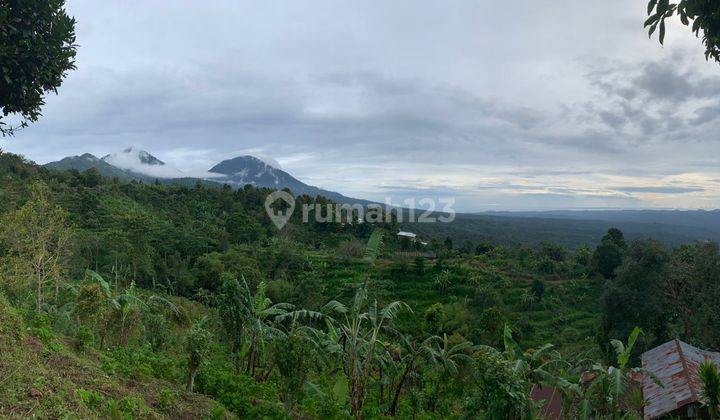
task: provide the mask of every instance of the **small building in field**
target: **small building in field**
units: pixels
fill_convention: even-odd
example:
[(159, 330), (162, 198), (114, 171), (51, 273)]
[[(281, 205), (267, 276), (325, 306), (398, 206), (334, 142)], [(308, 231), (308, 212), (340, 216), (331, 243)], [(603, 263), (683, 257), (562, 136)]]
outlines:
[(704, 417), (701, 406), (701, 399), (702, 385), (697, 373), (699, 365), (704, 361), (710, 359), (720, 366), (720, 353), (702, 350), (676, 339), (652, 349), (642, 354), (642, 364), (643, 368), (654, 374), (664, 386), (658, 386), (648, 374), (643, 380), (643, 395), (646, 402), (644, 409), (644, 419), (654, 419), (664, 417), (676, 417), (683, 418)]
[(415, 242), (417, 238), (417, 234), (410, 232), (401, 231), (397, 233), (397, 238), (400, 240), (408, 240), (411, 242)]

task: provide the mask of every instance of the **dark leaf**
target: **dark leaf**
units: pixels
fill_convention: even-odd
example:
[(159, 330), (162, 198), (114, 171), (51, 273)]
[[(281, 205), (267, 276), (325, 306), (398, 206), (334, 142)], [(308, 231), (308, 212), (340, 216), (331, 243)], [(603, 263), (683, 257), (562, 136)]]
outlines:
[(660, 24), (659, 37), (659, 41), (661, 44), (661, 46), (664, 42), (665, 34), (665, 23), (664, 19), (663, 19)]
[(652, 11), (655, 7), (657, 3), (657, 0), (651, 0), (648, 4), (647, 13), (649, 16), (652, 12)]

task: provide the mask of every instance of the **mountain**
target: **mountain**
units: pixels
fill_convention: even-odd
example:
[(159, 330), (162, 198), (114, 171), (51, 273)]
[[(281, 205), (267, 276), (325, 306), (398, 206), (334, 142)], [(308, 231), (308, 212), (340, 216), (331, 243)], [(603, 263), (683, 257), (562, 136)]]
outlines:
[(87, 153), (80, 156), (67, 157), (59, 161), (47, 163), (43, 166), (51, 169), (84, 171), (95, 167), (104, 177), (115, 177), (125, 180), (136, 180), (147, 182), (158, 180), (163, 183), (177, 183), (190, 186), (199, 180), (210, 185), (227, 184), (236, 187), (241, 187), (248, 184), (258, 187), (278, 189), (288, 189), (297, 195), (323, 196), (338, 203), (369, 204), (369, 201), (350, 198), (338, 193), (305, 184), (288, 173), (259, 158), (247, 155), (225, 160), (212, 167), (209, 171), (212, 176), (197, 178), (189, 177), (180, 170), (169, 165), (144, 150), (129, 147), (120, 152), (108, 154), (101, 159)]
[(185, 178), (186, 176), (182, 171), (166, 164), (159, 159), (145, 151), (129, 147), (120, 152), (109, 154), (102, 158), (103, 161), (115, 167), (138, 174), (154, 178)]
[(224, 176), (209, 178), (216, 182), (225, 183), (238, 187), (248, 184), (258, 187), (278, 189), (289, 189), (296, 195), (303, 195), (316, 196), (320, 195), (339, 203), (348, 203), (369, 204), (369, 201), (350, 198), (338, 193), (307, 185), (281, 169), (275, 167), (263, 160), (253, 156), (245, 155), (223, 161), (209, 169), (210, 173), (219, 174)]
[(91, 168), (97, 169), (101, 175), (111, 178), (116, 177), (125, 180), (139, 179), (144, 178), (138, 174), (134, 174), (112, 165), (101, 159), (88, 153), (78, 156), (72, 156), (66, 157), (59, 161), (51, 162), (44, 165), (47, 168), (60, 171), (71, 170), (77, 170), (81, 172), (85, 171)]

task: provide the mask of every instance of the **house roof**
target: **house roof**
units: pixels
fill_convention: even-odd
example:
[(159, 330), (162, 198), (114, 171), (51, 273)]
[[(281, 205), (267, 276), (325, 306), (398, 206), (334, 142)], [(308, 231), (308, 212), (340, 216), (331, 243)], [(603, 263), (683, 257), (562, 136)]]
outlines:
[(551, 419), (555, 420), (559, 419), (563, 419), (563, 400), (562, 395), (556, 388), (548, 386), (534, 385), (531, 391), (531, 400), (536, 404), (541, 401), (545, 401), (540, 410), (541, 419)]
[(415, 238), (417, 236), (415, 233), (409, 232), (401, 231), (397, 233), (397, 236), (402, 236), (411, 238)]
[(720, 365), (720, 353), (702, 350), (676, 339), (652, 349), (642, 354), (642, 366), (657, 377), (664, 387), (658, 386), (652, 378), (645, 374), (643, 381), (643, 393), (646, 403), (644, 414), (644, 419), (654, 419), (670, 413), (684, 406), (698, 401), (701, 384), (697, 374), (697, 370), (700, 363), (707, 359), (711, 359)]

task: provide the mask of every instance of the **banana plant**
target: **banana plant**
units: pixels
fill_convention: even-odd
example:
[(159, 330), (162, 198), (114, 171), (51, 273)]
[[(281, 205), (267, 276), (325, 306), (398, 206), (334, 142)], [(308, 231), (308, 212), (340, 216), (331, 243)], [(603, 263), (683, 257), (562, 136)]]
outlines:
[[(117, 341), (120, 346), (124, 346), (127, 341), (128, 332), (138, 322), (134, 315), (141, 316), (144, 312), (148, 312), (155, 308), (163, 307), (169, 309), (176, 317), (180, 317), (180, 312), (174, 304), (161, 296), (153, 295), (144, 300), (138, 295), (136, 289), (134, 281), (131, 283), (130, 287), (123, 290), (113, 292), (108, 282), (100, 275), (96, 272), (88, 269), (86, 272), (86, 278), (89, 282), (98, 284), (103, 293), (108, 311), (108, 315), (107, 322), (109, 327), (118, 330), (118, 337)], [(104, 340), (104, 334), (101, 338), (101, 348)]]
[(378, 361), (380, 348), (386, 348), (388, 344), (384, 342), (381, 332), (393, 334), (392, 322), (402, 310), (411, 310), (404, 302), (396, 301), (381, 308), (376, 300), (369, 302), (368, 295), (364, 286), (356, 291), (352, 306), (348, 307), (337, 301), (328, 302), (323, 309), (323, 313), (334, 314), (339, 320), (327, 318), (328, 328), (327, 338), (330, 342), (326, 346), (329, 350), (336, 351), (338, 358), (342, 360), (343, 369), (349, 384), (348, 395), (352, 414), (357, 420), (362, 418), (362, 412), (367, 393), (368, 383), (373, 368)]
[(702, 385), (702, 398), (703, 404), (707, 407), (708, 413), (711, 419), (717, 419), (720, 409), (720, 376), (716, 364), (711, 360), (705, 360), (700, 365), (698, 369), (698, 377), (700, 378)]
[(383, 242), (383, 231), (379, 229), (375, 229), (372, 233), (366, 245), (364, 260), (370, 263), (371, 265), (375, 263), (380, 254), (382, 248)]
[(567, 410), (572, 415), (582, 419), (589, 419), (601, 417), (615, 419), (626, 419), (641, 418), (644, 401), (635, 394), (633, 385), (634, 377), (642, 375), (655, 381), (658, 386), (664, 386), (653, 373), (646, 369), (639, 367), (630, 367), (630, 361), (633, 349), (639, 336), (644, 332), (636, 326), (630, 334), (626, 343), (616, 340), (611, 340), (611, 344), (616, 353), (616, 366), (606, 366), (593, 362), (588, 369), (584, 369), (575, 383), (564, 381), (559, 384), (570, 404)]

